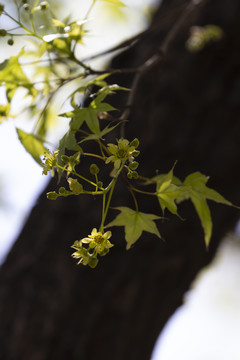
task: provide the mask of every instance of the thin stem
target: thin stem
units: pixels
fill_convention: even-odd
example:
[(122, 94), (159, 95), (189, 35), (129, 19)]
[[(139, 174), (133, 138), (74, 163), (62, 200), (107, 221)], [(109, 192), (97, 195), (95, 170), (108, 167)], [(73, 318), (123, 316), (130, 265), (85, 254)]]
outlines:
[(103, 215), (102, 221), (102, 225), (104, 228), (104, 224), (108, 211), (111, 200), (112, 199), (113, 191), (114, 190), (117, 178), (114, 178), (114, 180), (111, 187), (107, 202), (104, 214)]
[(137, 213), (139, 210), (137, 200), (135, 195), (133, 191), (131, 186), (128, 187), (128, 188), (133, 198), (136, 210)]
[(25, 26), (19, 21), (13, 17), (8, 13), (5, 11), (4, 10), (4, 14), (16, 23), (24, 30), (31, 35), (41, 40), (42, 41), (43, 41), (42, 37), (38, 35), (29, 29)]
[[(188, 17), (196, 10), (198, 6), (209, 0), (191, 0), (185, 7), (181, 14), (175, 22), (174, 24), (167, 34), (162, 43), (155, 54), (146, 60), (143, 64), (138, 67), (135, 75), (133, 81), (130, 94), (127, 103), (126, 107), (119, 120), (128, 120), (130, 115), (134, 100), (136, 92), (139, 87), (139, 82), (144, 74), (161, 62), (164, 58), (169, 48), (176, 36)], [(125, 127), (125, 122), (121, 126), (121, 136), (124, 137)]]
[(134, 187), (131, 187), (132, 190), (139, 193), (148, 195), (157, 196), (157, 194), (155, 191), (154, 193), (152, 192), (143, 191), (138, 189)]
[(82, 155), (93, 157), (98, 158), (104, 161), (106, 159), (104, 157), (96, 154), (86, 153), (84, 152)]
[(88, 9), (88, 10), (84, 18), (84, 20), (88, 19), (89, 16), (91, 12), (94, 7), (96, 1), (94, 0), (92, 2), (92, 3)]
[(96, 195), (102, 195), (105, 193), (102, 191), (85, 191), (85, 190), (80, 194), (87, 194), (95, 196)]
[[(73, 174), (78, 177), (87, 182), (95, 187), (98, 187), (96, 183), (93, 182), (79, 174), (74, 170), (69, 170), (64, 167), (60, 166), (62, 165), (57, 164), (56, 166), (60, 169), (69, 173)], [(105, 190), (101, 187), (99, 188), (103, 191)]]
[(104, 213), (103, 212), (102, 221), (102, 225), (104, 228), (104, 224), (108, 211), (112, 197), (113, 193), (116, 183), (117, 179), (121, 172), (124, 166), (124, 163), (123, 163), (116, 173), (114, 177), (110, 183), (105, 190), (105, 193), (106, 195), (108, 191), (110, 191), (107, 202)]
[(105, 210), (106, 198), (106, 194), (104, 191), (103, 195), (102, 210), (102, 218), (100, 227), (99, 231), (103, 233), (104, 225), (105, 217), (104, 219)]

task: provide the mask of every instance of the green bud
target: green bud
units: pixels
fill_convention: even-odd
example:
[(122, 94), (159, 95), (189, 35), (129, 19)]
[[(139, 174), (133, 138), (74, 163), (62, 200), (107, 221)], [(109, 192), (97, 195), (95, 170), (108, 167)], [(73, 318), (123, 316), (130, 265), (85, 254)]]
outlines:
[(97, 165), (95, 164), (91, 164), (90, 167), (90, 173), (93, 175), (95, 175), (99, 173), (99, 169)]
[(25, 11), (29, 11), (30, 9), (30, 7), (28, 3), (25, 3), (23, 6), (23, 7)]
[(88, 264), (91, 268), (95, 268), (97, 266), (98, 260), (96, 256), (91, 256), (90, 258), (89, 256)]
[(131, 170), (136, 170), (138, 168), (139, 164), (137, 161), (132, 161), (134, 162), (130, 162), (129, 167)]
[(133, 175), (133, 172), (128, 172), (127, 175), (128, 178), (131, 179), (132, 179)]
[(7, 35), (7, 31), (4, 29), (0, 29), (0, 37), (5, 37)]
[(39, 5), (41, 9), (41, 10), (45, 10), (49, 8), (49, 5), (47, 1), (44, 1), (39, 4)]
[(74, 165), (76, 165), (80, 162), (79, 158), (80, 154), (78, 153), (75, 154), (69, 157), (69, 162)]
[(109, 251), (109, 248), (105, 248), (100, 252), (99, 253), (100, 256), (104, 256), (109, 253), (110, 249)]
[(55, 192), (48, 192), (47, 194), (47, 198), (51, 200), (56, 200), (58, 196), (59, 195)]
[(76, 180), (78, 179), (74, 179), (69, 177), (68, 180), (70, 190), (76, 195), (78, 195), (83, 192), (83, 188), (82, 184), (81, 184)]
[(136, 137), (130, 144), (130, 146), (132, 146), (136, 148), (139, 146), (139, 141)]
[(135, 179), (137, 179), (139, 176), (137, 172), (135, 171), (132, 172), (132, 177)]
[(132, 153), (133, 158), (134, 157), (137, 157), (140, 153), (140, 151), (136, 150), (135, 149)]
[(12, 46), (14, 43), (13, 39), (9, 39), (7, 43), (8, 43), (8, 45)]
[(60, 195), (64, 195), (66, 193), (66, 189), (64, 187), (60, 187), (59, 189), (59, 193)]
[(4, 10), (4, 5), (0, 4), (0, 16)]
[(101, 187), (102, 189), (103, 183), (102, 181), (98, 181), (97, 184), (97, 185), (100, 189)]
[(61, 159), (64, 163), (68, 163), (70, 159), (68, 156), (64, 155), (63, 156), (62, 154)]

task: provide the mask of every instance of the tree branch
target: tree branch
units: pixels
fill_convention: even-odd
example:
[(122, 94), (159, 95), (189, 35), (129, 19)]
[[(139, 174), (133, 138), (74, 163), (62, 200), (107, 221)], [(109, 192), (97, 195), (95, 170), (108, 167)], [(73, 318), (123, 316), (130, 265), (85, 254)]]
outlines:
[[(209, 0), (191, 0), (184, 8), (179, 19), (175, 23), (171, 29), (170, 29), (158, 50), (154, 55), (145, 61), (146, 62), (136, 69), (136, 73), (134, 77), (131, 89), (127, 102), (126, 107), (121, 116), (119, 120), (126, 120), (129, 118), (136, 91), (138, 87), (139, 82), (144, 73), (145, 73), (158, 64), (162, 61), (166, 54), (171, 44), (188, 17), (194, 13), (199, 7), (201, 5), (202, 5)], [(121, 137), (124, 137), (125, 124), (124, 121), (121, 125)]]

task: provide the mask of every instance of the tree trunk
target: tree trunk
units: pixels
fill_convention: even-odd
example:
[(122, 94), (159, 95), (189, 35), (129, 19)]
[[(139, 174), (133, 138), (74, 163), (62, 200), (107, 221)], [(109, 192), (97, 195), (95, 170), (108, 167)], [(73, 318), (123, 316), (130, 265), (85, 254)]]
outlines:
[[(157, 336), (168, 319), (181, 303), (183, 295), (196, 274), (212, 257), (221, 239), (235, 224), (239, 215), (236, 209), (220, 205), (211, 205), (213, 216), (213, 236), (209, 251), (205, 249), (201, 225), (190, 204), (186, 203), (179, 210), (185, 222), (168, 214), (168, 219), (158, 225), (165, 242), (145, 233), (130, 251), (125, 251), (123, 231), (115, 228), (113, 239), (115, 246), (107, 256), (101, 259), (96, 269), (92, 270), (81, 266), (77, 267), (70, 255), (72, 243), (88, 234), (98, 221), (101, 205), (98, 200), (80, 196), (48, 201), (44, 192), (32, 212), (21, 234), (0, 271), (0, 359), (9, 360), (23, 359), (28, 360), (91, 360), (95, 359), (116, 360), (148, 360)], [(126, 127), (126, 138), (139, 137), (141, 144), (140, 172), (147, 176), (154, 176), (156, 168), (160, 173), (169, 171), (177, 159), (175, 174), (182, 179), (191, 172), (198, 171), (210, 176), (209, 185), (235, 204), (240, 204), (238, 168), (240, 161), (239, 137), (240, 131), (240, 40), (239, 36), (240, 4), (238, 0), (213, 0), (207, 2), (187, 19), (171, 45), (163, 61), (151, 69), (142, 77), (137, 89), (129, 121)], [(152, 22), (157, 26), (132, 48), (118, 57), (113, 65), (117, 67), (135, 67), (154, 54), (179, 15), (174, 9), (186, 2), (165, 0)], [(185, 49), (185, 42), (189, 34), (189, 26), (215, 24), (223, 29), (224, 37), (221, 41), (209, 44), (201, 52), (191, 53)], [(123, 185), (114, 199), (115, 205), (133, 206)], [(140, 199), (141, 211), (159, 213), (159, 205), (154, 202)], [(125, 86), (131, 86), (131, 77), (121, 76), (116, 81)], [(115, 105), (120, 108), (125, 102), (124, 94)], [(46, 190), (52, 191), (57, 180), (53, 179)], [(175, 16), (169, 16), (174, 11)]]

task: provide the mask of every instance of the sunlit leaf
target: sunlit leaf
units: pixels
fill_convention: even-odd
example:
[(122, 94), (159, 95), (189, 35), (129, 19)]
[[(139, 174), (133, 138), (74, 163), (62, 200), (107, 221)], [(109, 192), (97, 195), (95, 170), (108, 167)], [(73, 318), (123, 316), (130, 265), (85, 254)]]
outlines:
[(232, 206), (232, 203), (227, 200), (213, 189), (207, 187), (206, 184), (208, 180), (208, 177), (204, 175), (199, 172), (195, 172), (186, 178), (183, 184), (189, 189), (188, 196), (191, 200), (196, 210), (201, 222), (204, 231), (205, 239), (205, 243), (208, 248), (212, 232), (212, 221), (209, 208), (206, 200), (210, 200), (227, 205)]
[(98, 133), (94, 134), (92, 134), (86, 137), (82, 140), (81, 139), (80, 143), (86, 142), (84, 141), (95, 140), (99, 140), (103, 138), (106, 134), (110, 132), (117, 127), (120, 123), (119, 123), (114, 126), (110, 127), (110, 126), (105, 127), (103, 130)]
[(159, 175), (154, 178), (154, 179), (157, 183), (156, 188), (157, 195), (163, 214), (166, 207), (171, 213), (177, 215), (177, 206), (175, 201), (179, 197), (185, 192), (186, 188), (184, 187), (175, 185), (173, 182), (177, 180), (173, 177), (173, 169), (171, 169), (168, 174)]
[(19, 62), (19, 57), (24, 54), (23, 48), (17, 56), (13, 56), (6, 60), (0, 64), (0, 85), (5, 85), (7, 99), (10, 103), (15, 93), (19, 87), (23, 87), (27, 89), (29, 95), (36, 96), (38, 92), (37, 91), (29, 80), (26, 75), (23, 71), (21, 66)]
[(125, 230), (125, 237), (127, 244), (127, 250), (137, 241), (144, 231), (154, 234), (160, 238), (161, 237), (157, 227), (154, 221), (161, 218), (153, 214), (149, 214), (140, 212), (135, 210), (133, 210), (127, 207), (117, 207), (116, 209), (121, 212), (112, 222), (107, 225), (107, 227), (116, 226), (124, 226)]
[(16, 128), (19, 139), (26, 150), (34, 159), (37, 163), (41, 165), (42, 162), (41, 161), (40, 156), (45, 154), (43, 153), (47, 152), (47, 150), (44, 146), (42, 141), (34, 135), (33, 134), (29, 134), (18, 128)]
[(76, 151), (81, 151), (81, 148), (77, 143), (74, 133), (70, 130), (69, 129), (61, 139), (60, 138), (59, 144), (58, 151), (59, 149), (58, 158), (58, 163), (62, 165), (61, 156), (65, 154), (66, 149)]

